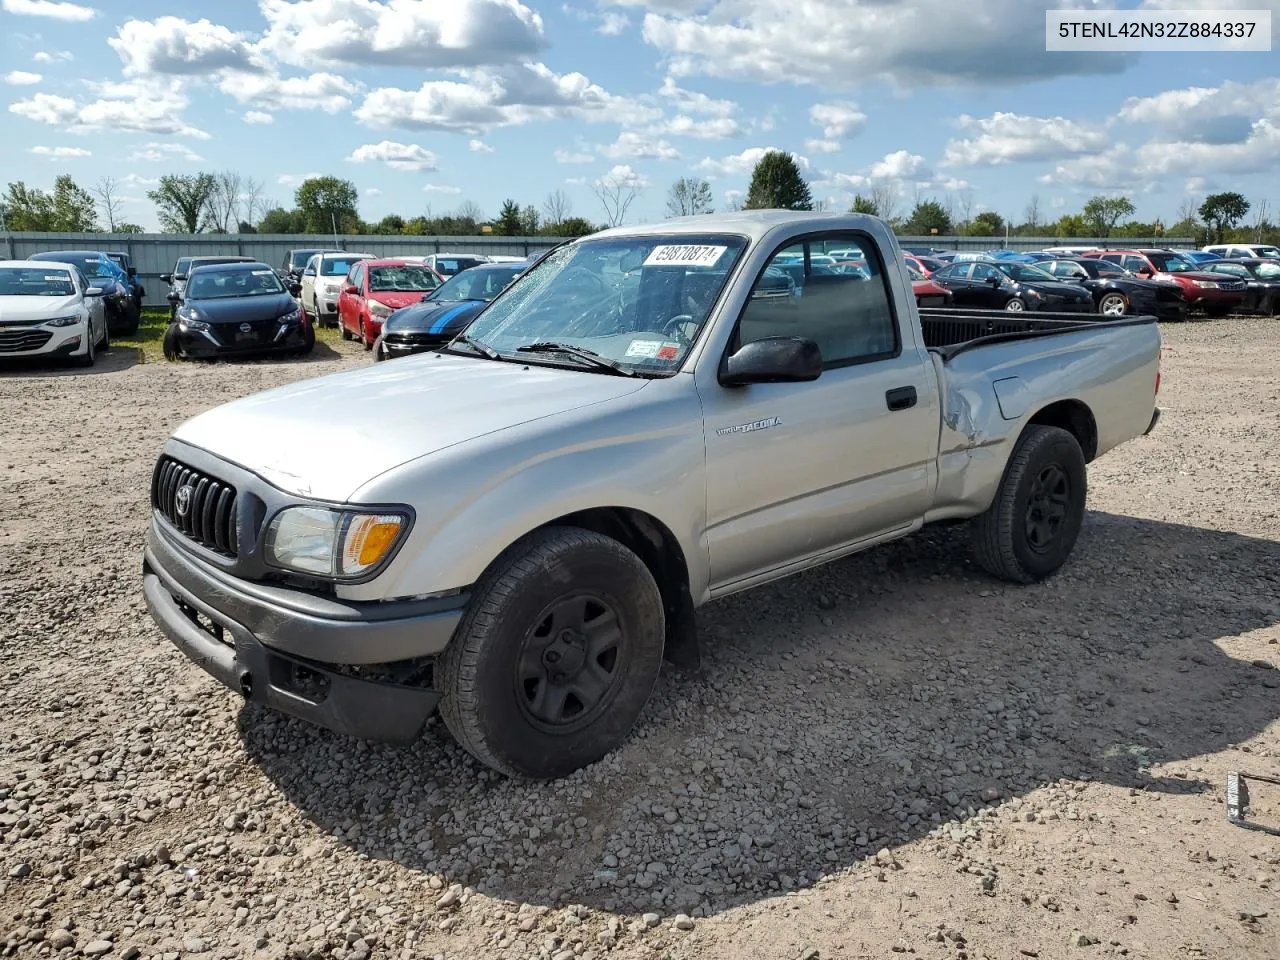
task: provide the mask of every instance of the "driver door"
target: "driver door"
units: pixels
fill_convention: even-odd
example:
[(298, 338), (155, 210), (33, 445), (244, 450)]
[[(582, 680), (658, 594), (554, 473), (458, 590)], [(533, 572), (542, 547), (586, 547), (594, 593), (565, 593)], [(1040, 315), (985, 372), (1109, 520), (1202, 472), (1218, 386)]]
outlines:
[(315, 291), (316, 279), (319, 267), (319, 255), (312, 255), (303, 271), (301, 283), (302, 288), (301, 295), (301, 302), (305, 305), (314, 304), (316, 300)]

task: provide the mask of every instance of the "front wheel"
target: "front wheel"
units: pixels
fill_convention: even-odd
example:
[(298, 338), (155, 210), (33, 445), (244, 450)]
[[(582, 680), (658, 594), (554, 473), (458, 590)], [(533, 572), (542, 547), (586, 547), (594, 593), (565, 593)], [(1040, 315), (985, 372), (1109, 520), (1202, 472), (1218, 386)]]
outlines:
[(176, 361), (181, 359), (178, 327), (176, 323), (171, 323), (166, 330), (162, 342), (163, 354), (166, 360), (171, 361)]
[(1026, 309), (1026, 305), (1024, 301), (1017, 297), (1015, 297), (1006, 302), (1004, 309), (1009, 312), (1024, 312)]
[(1031, 424), (1018, 441), (991, 506), (973, 521), (973, 535), (976, 563), (994, 576), (1020, 584), (1039, 581), (1057, 571), (1070, 555), (1084, 519), (1087, 487), (1085, 458), (1074, 435), (1058, 427)]
[(84, 354), (75, 358), (75, 362), (79, 366), (87, 368), (94, 366), (96, 359), (96, 348), (91, 323), (86, 326), (86, 349)]
[(387, 359), (384, 349), (381, 333), (374, 342), (372, 349), (374, 362), (380, 362)]
[(1099, 302), (1098, 311), (1101, 315), (1112, 317), (1122, 317), (1128, 312), (1128, 304), (1126, 298), (1120, 294), (1112, 293), (1104, 296)]
[(662, 598), (651, 573), (637, 555), (612, 538), (579, 528), (552, 527), (531, 534), (508, 549), (479, 581), (464, 619), (439, 664), (442, 718), (459, 744), (481, 762), (504, 774), (539, 779), (555, 779), (598, 760), (622, 743), (644, 708), (660, 671), (665, 630)]

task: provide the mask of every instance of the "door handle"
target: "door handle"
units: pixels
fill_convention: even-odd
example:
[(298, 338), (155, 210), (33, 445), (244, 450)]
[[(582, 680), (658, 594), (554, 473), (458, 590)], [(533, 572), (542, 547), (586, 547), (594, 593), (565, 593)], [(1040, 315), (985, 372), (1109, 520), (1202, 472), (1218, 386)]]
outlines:
[(885, 397), (889, 411), (896, 411), (908, 409), (914, 406), (917, 401), (917, 393), (914, 386), (905, 386), (886, 391)]

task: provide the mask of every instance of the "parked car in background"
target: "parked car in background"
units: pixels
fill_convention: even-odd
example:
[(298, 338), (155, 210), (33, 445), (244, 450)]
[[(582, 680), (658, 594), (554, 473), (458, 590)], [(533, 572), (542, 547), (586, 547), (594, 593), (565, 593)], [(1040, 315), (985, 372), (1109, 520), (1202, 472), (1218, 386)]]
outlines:
[(486, 255), (485, 258), (488, 263), (522, 263), (527, 261), (528, 257), (505, 255)]
[(136, 307), (140, 315), (145, 297), (145, 288), (138, 278), (137, 271), (131, 256), (128, 252), (107, 252), (107, 256), (126, 273), (134, 299)]
[(342, 339), (356, 338), (369, 350), (381, 332), (383, 322), (396, 310), (421, 302), (425, 296), (441, 286), (441, 278), (427, 266), (400, 259), (372, 259), (355, 263), (345, 279), (338, 301), (338, 322)]
[[(665, 660), (698, 663), (697, 607), (915, 532), (930, 523), (972, 520), (973, 561), (993, 576), (1018, 585), (1043, 581), (1068, 564), (1087, 516), (1087, 464), (1156, 426), (1161, 334), (1153, 317), (1108, 321), (916, 310), (889, 225), (869, 217), (768, 210), (687, 218), (601, 232), (555, 250), (486, 307), (459, 339), (433, 354), (291, 384), (207, 410), (176, 429), (154, 466), (142, 588), (150, 613), (172, 644), (238, 696), (349, 736), (413, 743), (436, 708), (461, 747), (503, 775), (550, 780), (594, 763), (623, 743), (649, 701)], [(818, 246), (834, 237), (862, 248), (872, 275), (809, 275), (796, 306), (752, 293), (777, 251)], [(375, 777), (378, 759), (351, 749), (352, 777)], [(233, 518), (207, 524), (214, 495), (240, 504)], [(233, 708), (200, 692), (204, 724)], [(1049, 589), (1069, 603), (1078, 577)], [(974, 761), (984, 748), (980, 740), (959, 759)], [(341, 416), (317, 416), (316, 397)]]
[(526, 270), (527, 262), (482, 264), (454, 275), (418, 303), (396, 311), (384, 321), (381, 333), (374, 345), (374, 360), (381, 361), (430, 350), (454, 339), (494, 297)]
[(1095, 246), (1057, 246), (1055, 247), (1046, 247), (1041, 252), (1055, 256), (1073, 257), (1077, 256), (1103, 252), (1103, 248)]
[(1114, 317), (1135, 314), (1152, 315), (1164, 320), (1184, 320), (1187, 313), (1187, 301), (1177, 283), (1140, 279), (1117, 265), (1101, 259), (1080, 257), (1076, 258), (1064, 258), (1041, 262), (1037, 266), (1057, 279), (1078, 284), (1091, 293), (1098, 313)]
[(111, 333), (128, 336), (136, 333), (140, 320), (140, 311), (135, 304), (132, 287), (126, 273), (103, 252), (79, 250), (42, 252), (31, 256), (29, 260), (72, 264), (80, 270), (93, 288), (101, 290), (106, 316), (106, 320)]
[(932, 281), (949, 290), (957, 307), (1006, 310), (1010, 312), (1043, 311), (1090, 313), (1094, 311), (1092, 295), (1078, 286), (1062, 282), (1035, 266), (1009, 262), (980, 262), (957, 262), (933, 274)]
[(191, 272), (199, 267), (235, 263), (253, 263), (257, 262), (253, 257), (233, 255), (217, 256), (210, 255), (185, 258), (179, 261), (180, 266), (185, 259), (185, 269), (182, 273), (176, 272), (171, 275), (161, 275), (162, 281), (169, 277), (170, 289), (166, 296), (170, 309), (170, 320), (175, 317), (184, 300), (186, 287)]
[(1221, 260), (1203, 265), (1204, 271), (1243, 280), (1246, 285), (1245, 297), (1239, 308), (1244, 311), (1272, 316), (1280, 314), (1280, 260), (1265, 258), (1248, 258), (1244, 259)]
[(180, 283), (185, 283), (190, 267), (191, 257), (179, 257), (172, 272), (160, 274), (159, 279), (168, 286), (165, 299), (169, 302), (170, 316), (171, 320), (176, 309), (176, 301), (175, 294), (179, 292), (178, 287)]
[(341, 253), (342, 251), (334, 249), (318, 248), (290, 249), (285, 256), (281, 268), (285, 276), (300, 280), (304, 269), (312, 256), (322, 253)]
[(1259, 258), (1280, 260), (1280, 248), (1272, 244), (1233, 243), (1229, 244), (1216, 244), (1208, 245), (1202, 248), (1202, 252), (1213, 253), (1224, 259), (1252, 259)]
[(337, 303), (345, 280), (355, 263), (374, 258), (373, 254), (349, 252), (314, 253), (305, 266), (300, 281), (300, 300), (317, 326), (326, 326), (337, 319)]
[(281, 281), (276, 271), (267, 264), (251, 260), (192, 266), (182, 304), (164, 336), (163, 347), (166, 359), (207, 358), (269, 352), (306, 354), (314, 347), (315, 333), (298, 301)]
[(946, 262), (931, 256), (916, 255), (905, 253), (904, 260), (907, 265), (927, 278), (932, 276), (933, 272), (946, 266)]
[(1246, 289), (1244, 280), (1208, 272), (1177, 252), (1163, 249), (1133, 249), (1129, 250), (1110, 250), (1085, 256), (1104, 260), (1119, 265), (1139, 278), (1175, 282), (1181, 287), (1190, 309), (1202, 309), (1211, 317), (1225, 316), (1244, 301)]
[(421, 261), (443, 278), (448, 278), (462, 271), (481, 264), (489, 262), (488, 257), (477, 254), (441, 253), (423, 256)]
[(908, 263), (906, 268), (912, 282), (912, 287), (916, 302), (918, 307), (937, 307), (942, 308), (954, 306), (954, 297), (951, 291), (930, 279)]
[[(32, 357), (69, 358), (83, 366), (93, 366), (97, 351), (109, 349), (109, 328), (104, 300), (104, 290), (90, 281), (76, 263), (51, 261), (33, 265), (31, 260), (0, 261), (0, 358)], [(19, 416), (11, 408), (6, 415)]]
[(1198, 265), (1210, 262), (1221, 260), (1221, 256), (1217, 254), (1200, 250), (1183, 250), (1178, 252), (1187, 259)]

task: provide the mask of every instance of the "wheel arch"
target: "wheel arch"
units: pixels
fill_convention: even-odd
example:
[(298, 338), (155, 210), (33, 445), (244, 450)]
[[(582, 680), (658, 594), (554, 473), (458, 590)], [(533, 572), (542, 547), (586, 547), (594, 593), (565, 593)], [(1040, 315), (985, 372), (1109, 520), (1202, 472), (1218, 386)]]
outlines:
[(1097, 457), (1098, 435), (1096, 420), (1091, 410), (1084, 402), (1074, 399), (1064, 399), (1048, 405), (1037, 411), (1027, 422), (1025, 429), (1032, 425), (1041, 425), (1058, 427), (1072, 434), (1080, 445), (1087, 464)]

